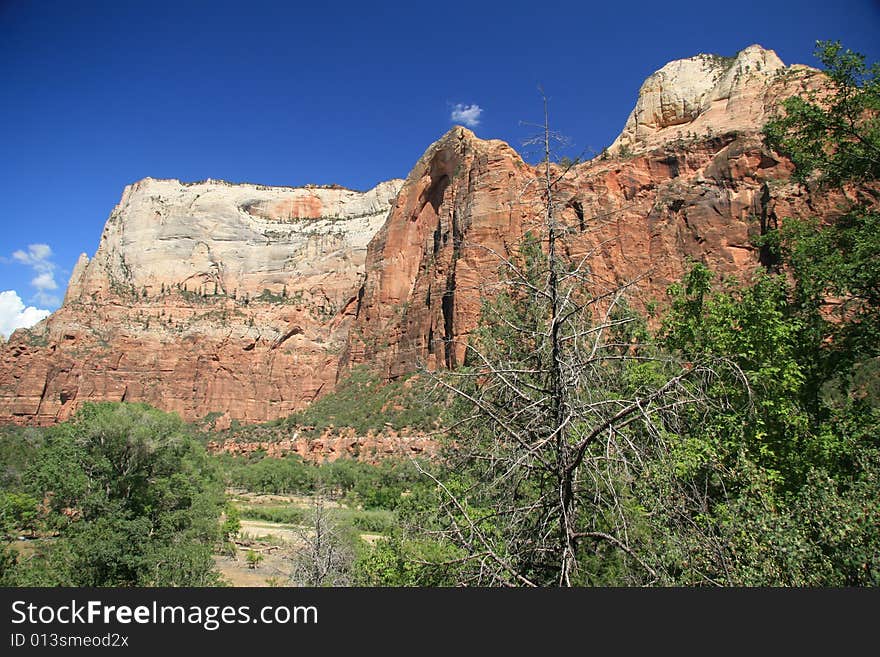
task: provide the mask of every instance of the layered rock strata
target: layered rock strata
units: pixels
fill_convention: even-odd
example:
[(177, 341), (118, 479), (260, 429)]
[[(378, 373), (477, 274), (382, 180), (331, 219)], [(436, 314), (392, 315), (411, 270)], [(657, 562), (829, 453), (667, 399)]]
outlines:
[(148, 178), (127, 187), (108, 219), (94, 258), (81, 257), (72, 274), (63, 306), (39, 326), (14, 333), (0, 356), (0, 420), (44, 424), (68, 418), (82, 402), (90, 400), (144, 401), (192, 420), (213, 413), (252, 423), (285, 416), (332, 388), (362, 278), (366, 245), (384, 221), (401, 181), (388, 181), (365, 193), (330, 187), (286, 188), (208, 181), (192, 184)]

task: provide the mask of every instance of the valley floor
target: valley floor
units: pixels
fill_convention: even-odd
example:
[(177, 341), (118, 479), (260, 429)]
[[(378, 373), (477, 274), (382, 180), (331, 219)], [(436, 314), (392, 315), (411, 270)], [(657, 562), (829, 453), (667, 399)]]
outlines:
[[(235, 551), (214, 555), (215, 564), (224, 581), (232, 587), (274, 587), (295, 586), (293, 580), (296, 555), (314, 535), (310, 514), (316, 504), (315, 496), (262, 494), (232, 489), (227, 491), (228, 498), (242, 513), (241, 528), (234, 540)], [(384, 534), (354, 530), (347, 522), (353, 510), (333, 500), (322, 499), (321, 502), (335, 521), (351, 530), (354, 538), (370, 544), (383, 539)], [(253, 566), (249, 564), (247, 556), (250, 550), (261, 556), (261, 560)], [(257, 516), (299, 519), (292, 523), (252, 517)]]

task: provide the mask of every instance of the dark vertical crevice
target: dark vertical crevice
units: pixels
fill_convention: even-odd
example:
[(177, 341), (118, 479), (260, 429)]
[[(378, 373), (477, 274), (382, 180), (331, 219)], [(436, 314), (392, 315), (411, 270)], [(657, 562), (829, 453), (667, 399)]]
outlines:
[(364, 283), (359, 287), (357, 295), (357, 302), (356, 306), (355, 319), (359, 317), (363, 299), (365, 292), (366, 279)]
[[(762, 189), (760, 200), (760, 211), (759, 215), (760, 227), (760, 233), (763, 238), (771, 232), (776, 231), (778, 227), (778, 220), (774, 211), (770, 209), (771, 194), (768, 184), (764, 182)], [(778, 251), (778, 245), (774, 244), (769, 239), (761, 239), (759, 246), (759, 262), (766, 270), (776, 273), (780, 272), (780, 255)]]
[(576, 215), (578, 222), (579, 229), (581, 232), (585, 231), (585, 221), (583, 207), (581, 203), (578, 200), (574, 199), (570, 202), (570, 205), (573, 209)]
[(453, 250), (452, 259), (446, 281), (446, 285), (442, 300), (442, 312), (444, 327), (445, 359), (446, 367), (452, 369), (456, 366), (455, 359), (454, 341), (455, 337), (454, 314), (456, 283), (456, 267), (460, 252), (463, 237), (456, 210), (453, 207), (452, 218)]
[(447, 278), (445, 291), (442, 300), (442, 311), (444, 327), (444, 341), (445, 359), (446, 367), (450, 369), (454, 367), (454, 310), (455, 280), (455, 268), (453, 266)]
[(433, 234), (433, 255), (436, 256), (440, 250), (442, 238), (441, 222), (438, 216), (437, 225)]

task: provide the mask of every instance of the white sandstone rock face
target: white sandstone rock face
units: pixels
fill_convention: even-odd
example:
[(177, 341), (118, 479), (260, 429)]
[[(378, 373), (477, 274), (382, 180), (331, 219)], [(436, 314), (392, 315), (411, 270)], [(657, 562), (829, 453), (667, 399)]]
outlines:
[(739, 129), (753, 129), (763, 123), (768, 109), (764, 101), (765, 93), (780, 71), (786, 70), (785, 65), (772, 50), (767, 50), (758, 45), (752, 45), (738, 53), (734, 59), (702, 54), (691, 58), (671, 62), (650, 76), (641, 87), (636, 105), (629, 117), (621, 134), (608, 149), (612, 155), (654, 148), (675, 139), (721, 133)]
[(63, 307), (32, 329), (20, 332), (0, 354), (0, 421), (46, 424), (67, 419), (87, 401), (142, 401), (194, 421), (211, 412), (250, 423), (287, 416), (335, 387), (339, 355), (357, 311), (358, 291), (363, 280), (367, 244), (383, 223), (403, 181), (391, 180), (363, 193), (335, 187), (286, 188), (208, 181), (190, 184), (148, 178), (127, 187), (108, 220), (93, 259), (83, 254), (74, 268)]
[(72, 292), (74, 298), (78, 298), (81, 293), (82, 287), (82, 280), (85, 274), (88, 265), (90, 261), (87, 253), (81, 253), (75, 265), (70, 278), (64, 301), (66, 303), (72, 299)]
[(210, 180), (193, 184), (147, 178), (126, 187), (103, 232), (97, 252), (90, 261), (83, 253), (71, 276), (66, 301), (95, 300), (125, 292), (152, 297), (166, 287), (211, 295), (256, 296), (268, 289), (272, 294), (329, 283), (336, 277), (354, 281), (363, 267), (367, 243), (381, 226), (403, 181), (386, 181), (364, 193), (336, 187), (271, 187)]

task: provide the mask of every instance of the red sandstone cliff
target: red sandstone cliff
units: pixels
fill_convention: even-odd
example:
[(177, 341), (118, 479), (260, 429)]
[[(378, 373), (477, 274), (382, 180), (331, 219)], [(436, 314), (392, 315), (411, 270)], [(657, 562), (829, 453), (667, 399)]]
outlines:
[[(65, 419), (85, 400), (142, 400), (191, 420), (214, 412), (251, 423), (284, 416), (333, 388), (340, 368), (368, 362), (392, 377), (425, 365), (432, 368), (460, 364), (468, 335), (478, 321), (481, 300), (497, 277), (498, 264), (528, 229), (539, 226), (543, 208), (533, 169), (504, 142), (480, 140), (464, 128), (455, 128), (429, 148), (402, 185), (396, 180), (362, 194), (338, 188), (277, 188), (209, 182), (193, 184), (147, 179), (127, 188), (108, 221), (95, 257), (77, 263), (63, 307), (34, 329), (17, 331), (0, 351), (0, 422), (47, 423)], [(772, 52), (752, 46), (730, 60), (703, 55), (669, 64), (647, 79), (620, 137), (602, 156), (573, 168), (560, 184), (561, 219), (572, 230), (571, 255), (588, 255), (592, 274), (609, 285), (638, 279), (637, 299), (657, 298), (697, 259), (724, 273), (741, 273), (757, 267), (760, 255), (751, 242), (764, 228), (789, 215), (834, 214), (837, 198), (817, 197), (788, 181), (791, 164), (764, 148), (758, 132), (781, 99), (819, 84), (821, 75), (805, 67), (786, 68)]]
[[(815, 198), (789, 180), (791, 164), (763, 146), (759, 131), (782, 99), (821, 83), (821, 73), (806, 67), (786, 68), (773, 52), (754, 45), (730, 60), (704, 55), (666, 65), (647, 80), (622, 134), (602, 156), (575, 167), (561, 180), (556, 191), (557, 219), (568, 228), (567, 249), (574, 260), (585, 258), (595, 284), (610, 287), (634, 281), (635, 304), (664, 296), (666, 288), (686, 271), (692, 261), (702, 261), (721, 274), (744, 274), (758, 266), (761, 256), (752, 239), (781, 218), (793, 215), (834, 214), (838, 197)], [(481, 140), (459, 126), (431, 146), (406, 179), (387, 221), (368, 246), (365, 277), (343, 364), (375, 363), (389, 379), (421, 367), (452, 367), (462, 362), (468, 335), (478, 323), (482, 298), (492, 294), (500, 266), (528, 229), (540, 235), (545, 208), (539, 171), (525, 163), (505, 142)]]

